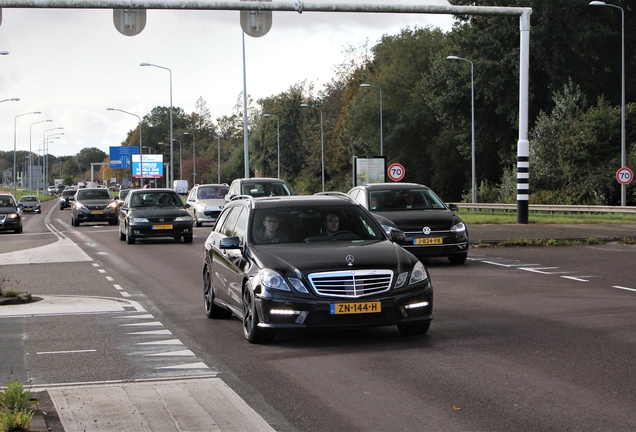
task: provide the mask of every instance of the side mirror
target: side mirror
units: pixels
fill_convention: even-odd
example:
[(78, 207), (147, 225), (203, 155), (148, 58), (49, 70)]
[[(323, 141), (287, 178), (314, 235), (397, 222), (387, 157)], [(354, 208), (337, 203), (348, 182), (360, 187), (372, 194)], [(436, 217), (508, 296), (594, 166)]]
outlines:
[(406, 241), (405, 240), (405, 235), (404, 231), (397, 229), (392, 229), (391, 232), (391, 240), (398, 243)]
[(219, 247), (221, 249), (239, 249), (240, 247), (240, 241), (239, 237), (235, 236), (231, 237), (227, 237), (220, 240)]
[(451, 204), (447, 204), (448, 208), (452, 211), (458, 211), (459, 207), (455, 204), (449, 203)]

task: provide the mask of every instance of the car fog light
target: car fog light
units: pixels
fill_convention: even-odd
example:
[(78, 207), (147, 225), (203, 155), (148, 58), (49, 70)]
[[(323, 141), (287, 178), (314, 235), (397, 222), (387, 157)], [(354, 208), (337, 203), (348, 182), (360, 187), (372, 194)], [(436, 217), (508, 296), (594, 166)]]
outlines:
[(295, 315), (300, 314), (300, 311), (291, 310), (285, 309), (272, 309), (270, 312), (270, 314), (275, 315)]
[(429, 302), (424, 301), (422, 302), (413, 303), (406, 305), (405, 304), (405, 309), (413, 309), (417, 308), (426, 307), (429, 305)]

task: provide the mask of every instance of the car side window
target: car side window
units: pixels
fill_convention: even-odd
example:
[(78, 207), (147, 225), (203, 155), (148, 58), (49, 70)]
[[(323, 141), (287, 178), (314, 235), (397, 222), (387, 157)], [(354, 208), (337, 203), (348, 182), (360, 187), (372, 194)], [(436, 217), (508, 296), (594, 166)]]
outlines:
[(234, 233), (235, 236), (239, 237), (239, 244), (244, 244), (245, 237), (247, 230), (248, 215), (248, 211), (243, 208), (240, 209), (242, 210), (240, 213), (235, 226)]
[(223, 223), (221, 229), (218, 231), (225, 236), (234, 236), (234, 229), (237, 220), (243, 207), (233, 207)]
[(196, 197), (198, 189), (197, 187), (194, 187), (190, 192), (188, 197), (187, 200), (190, 201), (194, 201)]

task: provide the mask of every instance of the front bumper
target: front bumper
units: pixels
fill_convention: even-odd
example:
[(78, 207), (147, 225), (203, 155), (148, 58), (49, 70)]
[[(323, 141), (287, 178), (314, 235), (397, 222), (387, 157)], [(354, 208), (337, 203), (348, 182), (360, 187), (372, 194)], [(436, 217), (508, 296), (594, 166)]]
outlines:
[(117, 220), (118, 215), (116, 209), (110, 209), (94, 211), (82, 209), (76, 212), (76, 219), (81, 222), (94, 222), (113, 221)]
[(192, 222), (170, 222), (171, 228), (167, 229), (159, 229), (155, 228), (160, 224), (145, 223), (143, 224), (131, 224), (129, 228), (134, 238), (147, 238), (170, 237), (183, 237), (192, 236), (193, 234)]
[[(396, 325), (403, 323), (423, 322), (432, 320), (433, 300), (433, 290), (429, 282), (422, 286), (399, 293), (376, 297), (368, 297), (353, 299), (317, 298), (313, 296), (305, 298), (299, 298), (295, 296), (265, 293), (256, 297), (256, 305), (259, 315), (259, 327), (277, 329), (304, 328), (341, 328)], [(373, 313), (331, 314), (331, 305), (342, 303), (359, 303), (362, 302), (380, 302), (382, 311)]]

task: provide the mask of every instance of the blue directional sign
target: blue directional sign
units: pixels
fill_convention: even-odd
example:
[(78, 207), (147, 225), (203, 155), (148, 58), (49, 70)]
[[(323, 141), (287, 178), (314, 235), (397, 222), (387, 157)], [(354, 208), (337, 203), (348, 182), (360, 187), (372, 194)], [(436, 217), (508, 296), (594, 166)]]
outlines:
[(135, 146), (110, 146), (110, 162), (109, 167), (112, 169), (131, 169), (131, 155), (135, 154), (139, 154), (139, 148)]

